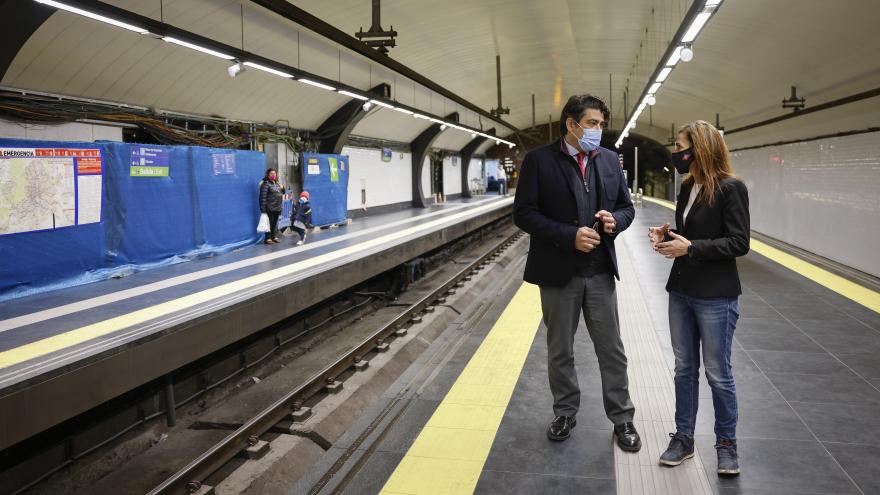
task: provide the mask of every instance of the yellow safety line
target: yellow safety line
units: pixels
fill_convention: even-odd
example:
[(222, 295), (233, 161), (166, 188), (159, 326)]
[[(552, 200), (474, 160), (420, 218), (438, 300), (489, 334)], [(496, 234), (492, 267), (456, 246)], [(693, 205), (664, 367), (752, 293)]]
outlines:
[(111, 334), (120, 330), (161, 317), (204, 304), (214, 299), (243, 290), (263, 285), (281, 277), (332, 262), (347, 255), (364, 251), (407, 236), (416, 232), (424, 231), (449, 221), (486, 212), (510, 201), (506, 201), (482, 206), (444, 217), (414, 227), (371, 239), (361, 243), (313, 257), (306, 260), (238, 280), (116, 317), (95, 323), (27, 344), (0, 353), (0, 369), (52, 353), (89, 340)]
[(473, 493), (529, 351), (541, 319), (540, 293), (537, 286), (523, 283), (517, 292), (384, 486), (381, 494), (425, 494), (436, 495)]
[[(846, 279), (758, 240), (752, 238), (749, 245), (752, 250), (785, 267), (839, 294), (873, 311), (880, 313), (880, 293)], [(643, 197), (644, 200), (675, 210), (675, 204), (668, 201), (647, 197)]]

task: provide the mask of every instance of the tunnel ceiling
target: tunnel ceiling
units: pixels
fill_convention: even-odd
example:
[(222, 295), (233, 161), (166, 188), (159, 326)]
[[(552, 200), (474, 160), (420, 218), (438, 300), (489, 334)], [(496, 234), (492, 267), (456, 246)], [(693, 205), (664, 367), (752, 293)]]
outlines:
[[(487, 111), (496, 106), (495, 56), (500, 54), (504, 104), (512, 112), (503, 118), (521, 129), (532, 126), (531, 94), (535, 94), (538, 124), (557, 118), (568, 94), (590, 91), (609, 99), (609, 75), (616, 128), (623, 118), (623, 88), (628, 78), (633, 99), (641, 92), (691, 2), (680, 0), (572, 0), (462, 1), (383, 0), (382, 26), (399, 32), (390, 56)], [(677, 66), (658, 94), (652, 122), (659, 129), (701, 118), (712, 121), (719, 112), (722, 125), (732, 128), (785, 113), (779, 106), (793, 84), (811, 106), (880, 86), (880, 37), (872, 35), (880, 18), (880, 3), (874, 0), (726, 1), (694, 44), (695, 60)], [(283, 118), (299, 128), (315, 128), (348, 98), (250, 70), (231, 80), (225, 72), (229, 62), (63, 12), (57, 12), (38, 28), (19, 51), (2, 79), (3, 85), (231, 118), (272, 122)], [(240, 4), (244, 4), (244, 48), (249, 51), (365, 90), (381, 82), (388, 82), (397, 101), (440, 115), (458, 111), (464, 123), (477, 127), (497, 127), (503, 136), (511, 132), (362, 56), (349, 51), (252, 3), (227, 0), (164, 0), (164, 21), (239, 48), (242, 42)], [(349, 34), (371, 24), (370, 0), (301, 0), (292, 3)], [(383, 109), (368, 116), (354, 129), (356, 134), (401, 141), (413, 139), (428, 124)], [(106, 3), (159, 19), (159, 1), (112, 0)], [(843, 126), (853, 128), (877, 125), (873, 114), (853, 111)], [(469, 141), (469, 135), (443, 137), (442, 146), (458, 149)], [(639, 125), (651, 118), (646, 110)]]

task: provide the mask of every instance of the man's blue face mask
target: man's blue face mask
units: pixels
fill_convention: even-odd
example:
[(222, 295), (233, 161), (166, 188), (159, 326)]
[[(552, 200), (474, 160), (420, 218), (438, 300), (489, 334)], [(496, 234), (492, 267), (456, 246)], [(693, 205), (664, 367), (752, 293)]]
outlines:
[(578, 122), (577, 125), (583, 129), (582, 136), (578, 138), (579, 145), (584, 150), (588, 152), (592, 151), (598, 148), (600, 144), (602, 135), (602, 128), (592, 129), (583, 128)]

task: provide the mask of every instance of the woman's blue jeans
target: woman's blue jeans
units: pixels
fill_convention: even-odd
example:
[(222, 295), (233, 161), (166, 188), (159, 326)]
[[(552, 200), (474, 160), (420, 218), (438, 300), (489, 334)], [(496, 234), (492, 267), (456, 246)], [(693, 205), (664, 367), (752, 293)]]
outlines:
[(694, 434), (699, 401), (699, 372), (701, 360), (700, 350), (702, 345), (702, 360), (708, 382), (711, 388), (715, 415), (715, 432), (717, 440), (735, 440), (738, 414), (737, 400), (731, 361), (733, 335), (739, 315), (738, 298), (692, 298), (676, 292), (669, 292), (669, 319), (672, 345), (675, 357), (675, 379), (676, 407), (675, 418), (677, 430), (688, 435)]

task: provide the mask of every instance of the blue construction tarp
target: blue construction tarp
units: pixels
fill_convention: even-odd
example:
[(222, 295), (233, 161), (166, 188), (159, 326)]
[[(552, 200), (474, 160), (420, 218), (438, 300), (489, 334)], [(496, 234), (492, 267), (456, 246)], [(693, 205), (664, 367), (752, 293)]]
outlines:
[(348, 155), (303, 153), (303, 189), (309, 192), (312, 209), (312, 223), (317, 226), (321, 226), (342, 223), (347, 219), (348, 182), (350, 166)]
[[(257, 241), (261, 235), (254, 230), (259, 219), (258, 186), (266, 167), (265, 154), (258, 152), (183, 146), (142, 145), (116, 142), (78, 143), (0, 139), (0, 154), (5, 150), (44, 150), (43, 155), (0, 161), (0, 174), (16, 172), (18, 184), (27, 170), (39, 169), (43, 175), (37, 181), (24, 177), (25, 186), (31, 187), (49, 184), (47, 197), (58, 203), (66, 195), (60, 192), (68, 180), (73, 180), (76, 212), (74, 224), (32, 231), (12, 232), (7, 227), (0, 239), (0, 300), (86, 283), (145, 269), (228, 251)], [(33, 210), (47, 209), (46, 198), (29, 202), (18, 195), (0, 198), (0, 228), (4, 228), (2, 207), (9, 204), (21, 208), (31, 205)], [(77, 158), (78, 150), (100, 150), (100, 157)], [(57, 159), (46, 159), (46, 153), (56, 153)], [(73, 156), (69, 159), (57, 154), (59, 150)], [(72, 167), (72, 178), (66, 171)], [(53, 221), (62, 216), (53, 214)]]

